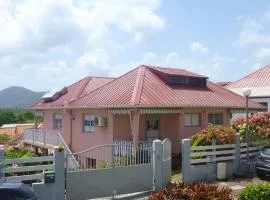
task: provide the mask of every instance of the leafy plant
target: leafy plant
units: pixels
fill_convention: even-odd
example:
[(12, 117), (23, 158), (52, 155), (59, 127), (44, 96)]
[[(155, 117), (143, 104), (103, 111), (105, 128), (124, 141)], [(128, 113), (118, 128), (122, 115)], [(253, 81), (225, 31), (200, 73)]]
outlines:
[[(249, 121), (248, 126), (250, 138), (252, 142), (256, 142), (262, 140), (269, 140), (270, 138), (270, 113), (257, 113), (259, 114), (255, 114), (249, 117)], [(241, 141), (245, 141), (245, 136), (246, 124), (246, 120), (242, 118), (237, 118), (239, 119), (234, 120), (232, 124), (232, 128), (237, 132), (240, 133), (240, 137)]]
[(155, 192), (150, 195), (149, 200), (174, 200), (178, 199), (185, 200), (233, 200), (232, 190), (230, 188), (226, 187), (220, 187), (216, 185), (207, 183), (198, 183), (188, 184), (186, 185), (182, 183), (174, 183), (164, 188), (159, 191)]
[(4, 143), (9, 141), (10, 140), (10, 136), (6, 134), (1, 134), (0, 137), (0, 143)]
[(236, 131), (229, 127), (212, 125), (208, 127), (204, 129), (203, 129), (196, 133), (192, 136), (192, 146), (211, 145), (213, 140), (216, 140), (216, 144), (231, 144), (235, 142), (236, 136)]
[(238, 199), (241, 200), (263, 200), (270, 199), (270, 183), (262, 183), (260, 184), (251, 184), (247, 186), (241, 191)]

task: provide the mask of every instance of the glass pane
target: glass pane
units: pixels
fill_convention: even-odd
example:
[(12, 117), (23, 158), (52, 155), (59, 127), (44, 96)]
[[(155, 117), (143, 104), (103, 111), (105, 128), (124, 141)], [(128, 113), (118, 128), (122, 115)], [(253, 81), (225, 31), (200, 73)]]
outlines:
[(159, 116), (157, 115), (147, 115), (146, 124), (146, 129), (149, 130), (159, 130)]
[(184, 117), (185, 118), (184, 121), (185, 119), (184, 124), (186, 126), (191, 126), (192, 125), (191, 120), (191, 114), (185, 114)]
[(192, 117), (192, 126), (199, 126), (200, 122), (199, 116), (201, 115), (197, 114), (193, 114)]

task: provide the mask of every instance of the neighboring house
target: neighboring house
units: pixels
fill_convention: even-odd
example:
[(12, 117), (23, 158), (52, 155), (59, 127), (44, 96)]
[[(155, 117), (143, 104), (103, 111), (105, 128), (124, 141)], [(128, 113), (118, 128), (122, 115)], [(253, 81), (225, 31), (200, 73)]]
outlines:
[(243, 95), (243, 91), (246, 87), (247, 88), (251, 89), (251, 94), (249, 98), (256, 102), (257, 102), (267, 107), (268, 112), (270, 112), (270, 65), (267, 65), (250, 74), (244, 77), (237, 81), (231, 83), (225, 86), (225, 88), (234, 92), (240, 95)]
[(216, 84), (223, 87), (231, 83), (232, 82), (217, 82)]
[(21, 140), (21, 137), (24, 131), (24, 129), (29, 128), (34, 128), (34, 124), (30, 124), (32, 123), (28, 124), (3, 124), (0, 128), (0, 135), (8, 135), (10, 139), (10, 141), (17, 141)]
[[(229, 124), (231, 113), (234, 110), (243, 110), (245, 107), (245, 98), (227, 90), (209, 81), (207, 77), (196, 74), (185, 70), (148, 66), (142, 65), (113, 80), (109, 79), (90, 78), (84, 79), (64, 89), (51, 97), (48, 97), (35, 104), (32, 108), (40, 112), (44, 112), (44, 129), (59, 131), (68, 145), (76, 152), (98, 145), (107, 144), (111, 144), (116, 141), (132, 141), (136, 146), (139, 143), (150, 142), (156, 139), (160, 139), (169, 138), (172, 142), (173, 153), (179, 153), (181, 145), (181, 139), (189, 137), (201, 129), (207, 127), (208, 123), (225, 125)], [(266, 109), (261, 105), (250, 101), (250, 108), (257, 110)], [(99, 81), (100, 85), (95, 83)]]

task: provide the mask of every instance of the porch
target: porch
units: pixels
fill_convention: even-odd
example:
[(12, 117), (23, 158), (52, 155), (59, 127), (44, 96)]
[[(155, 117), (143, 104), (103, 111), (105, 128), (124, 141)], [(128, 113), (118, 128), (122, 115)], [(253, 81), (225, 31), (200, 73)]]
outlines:
[(151, 109), (141, 108), (139, 109), (114, 109), (108, 111), (109, 121), (112, 121), (113, 126), (113, 141), (116, 142), (128, 143), (132, 143), (136, 146), (146, 145), (150, 144), (156, 139), (162, 140), (166, 138), (170, 139), (176, 145), (172, 145), (172, 152), (179, 153), (180, 149), (179, 145), (180, 137), (180, 132), (182, 127), (183, 121), (183, 113), (181, 109), (175, 108), (159, 108)]

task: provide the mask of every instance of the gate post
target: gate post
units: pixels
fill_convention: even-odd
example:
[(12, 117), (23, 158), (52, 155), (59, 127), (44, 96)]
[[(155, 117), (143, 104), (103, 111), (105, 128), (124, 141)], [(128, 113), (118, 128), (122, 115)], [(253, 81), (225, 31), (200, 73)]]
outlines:
[(236, 133), (236, 140), (235, 145), (236, 143), (235, 152), (236, 150), (235, 155), (235, 171), (237, 172), (239, 169), (240, 165), (240, 161), (241, 157), (240, 158), (241, 153), (241, 149), (240, 138), (240, 134), (238, 133)]
[(0, 184), (5, 181), (4, 180), (5, 175), (2, 171), (2, 169), (4, 166), (3, 161), (4, 163), (4, 146), (2, 145), (0, 145)]
[(158, 140), (154, 140), (153, 143), (153, 190), (156, 190), (162, 188), (162, 183), (163, 183), (162, 179), (163, 175), (163, 148), (162, 141)]
[(55, 182), (53, 190), (54, 200), (60, 200), (65, 199), (65, 161), (65, 153), (64, 155), (65, 150), (63, 148), (61, 149), (58, 147), (54, 147), (54, 155), (55, 173)]
[(191, 149), (190, 140), (191, 139), (183, 139), (182, 142), (182, 175), (183, 183), (187, 183), (191, 180), (190, 179), (189, 177), (191, 176), (190, 171), (190, 158), (191, 152), (190, 147)]

